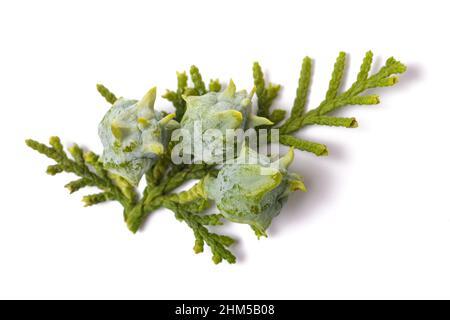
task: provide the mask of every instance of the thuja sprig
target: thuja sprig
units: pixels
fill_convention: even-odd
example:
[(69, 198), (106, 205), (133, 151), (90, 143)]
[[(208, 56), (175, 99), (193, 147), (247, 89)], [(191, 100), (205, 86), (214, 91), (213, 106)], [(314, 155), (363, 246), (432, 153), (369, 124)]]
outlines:
[[(253, 166), (221, 168), (213, 164), (196, 163), (192, 164), (174, 164), (169, 157), (174, 143), (170, 141), (165, 145), (153, 142), (150, 146), (159, 153), (145, 172), (146, 186), (141, 196), (133, 185), (116, 171), (107, 169), (98, 155), (75, 144), (65, 151), (58, 137), (51, 137), (49, 146), (30, 139), (25, 142), (31, 148), (57, 162), (47, 167), (47, 174), (54, 175), (65, 172), (77, 175), (78, 179), (69, 182), (65, 186), (71, 194), (87, 187), (97, 187), (101, 192), (83, 196), (83, 202), (88, 206), (109, 201), (117, 201), (124, 207), (124, 218), (130, 231), (137, 232), (147, 217), (158, 208), (166, 208), (172, 211), (177, 219), (185, 223), (193, 232), (195, 253), (203, 252), (205, 244), (211, 249), (213, 263), (225, 261), (235, 264), (236, 258), (229, 249), (235, 241), (227, 236), (211, 232), (209, 226), (220, 226), (225, 220), (250, 224), (258, 236), (266, 235), (265, 230), (270, 224), (271, 219), (282, 209), (277, 206), (290, 193), (296, 190), (306, 191), (302, 178), (298, 175), (287, 170), (294, 157), (293, 148), (284, 156), (277, 160), (278, 168), (272, 166), (272, 160), (268, 158), (259, 164), (269, 175), (255, 175)], [(321, 156), (329, 153), (325, 145), (295, 137), (296, 132), (309, 125), (335, 126), (353, 128), (358, 126), (356, 118), (334, 116), (333, 112), (347, 105), (371, 105), (379, 103), (379, 96), (372, 94), (363, 94), (366, 90), (394, 85), (398, 80), (396, 75), (406, 71), (406, 66), (391, 57), (380, 70), (370, 76), (373, 54), (367, 51), (355, 82), (346, 90), (342, 90), (342, 82), (345, 72), (346, 54), (341, 52), (336, 60), (324, 100), (315, 109), (306, 109), (312, 73), (312, 61), (308, 56), (303, 60), (295, 98), (288, 119), (286, 110), (272, 108), (280, 91), (280, 85), (266, 82), (260, 63), (253, 63), (253, 79), (257, 102), (256, 115), (268, 119), (256, 129), (267, 128), (280, 129), (280, 143)], [(168, 90), (163, 97), (171, 102), (175, 109), (175, 119), (181, 121), (186, 110), (186, 97), (222, 92), (222, 87), (219, 79), (213, 79), (206, 85), (198, 68), (193, 66), (189, 70), (190, 82), (186, 72), (177, 72), (177, 90)], [(128, 102), (140, 112), (137, 131), (146, 129), (152, 119), (154, 125), (171, 127), (181, 125), (176, 122), (169, 123), (174, 115), (160, 112), (157, 119), (153, 107), (156, 96), (156, 89), (151, 89), (143, 99), (135, 105), (131, 100), (121, 99), (100, 83), (96, 88), (116, 112), (120, 108), (126, 108)], [(114, 135), (124, 139), (131, 131), (119, 121), (113, 123)], [(211, 208), (212, 200), (217, 202), (220, 214), (206, 214), (205, 210)], [(176, 192), (178, 188), (190, 181), (198, 181), (195, 185), (186, 191)], [(230, 81), (230, 88), (219, 94), (235, 92), (235, 85)], [(241, 154), (255, 152), (244, 148)], [(244, 104), (251, 108), (251, 97)], [(264, 216), (252, 215), (256, 211)], [(233, 176), (237, 169), (241, 174)], [(237, 110), (231, 110), (235, 116)], [(275, 208), (274, 212), (266, 211)]]
[(56, 165), (50, 165), (47, 169), (47, 174), (54, 175), (62, 172), (73, 173), (81, 178), (70, 182), (65, 187), (72, 193), (88, 186), (96, 187), (102, 191), (102, 193), (85, 196), (83, 200), (87, 206), (111, 200), (116, 200), (122, 204), (125, 208), (132, 206), (136, 198), (136, 195), (133, 188), (123, 179), (109, 174), (103, 167), (97, 155), (90, 151), (86, 151), (82, 149), (76, 144), (69, 148), (69, 152), (73, 158), (70, 158), (64, 150), (59, 138), (55, 136), (50, 138), (49, 142), (50, 146), (43, 144), (31, 139), (26, 140), (26, 144), (31, 148), (55, 161)]
[(196, 253), (202, 253), (204, 250), (204, 246), (205, 242), (209, 246), (212, 253), (212, 260), (216, 265), (224, 260), (231, 264), (236, 263), (236, 257), (227, 249), (236, 242), (229, 236), (213, 233), (208, 230), (207, 226), (222, 225), (221, 218), (223, 217), (219, 214), (205, 215), (194, 214), (185, 209), (185, 204), (182, 205), (174, 201), (167, 201), (165, 204), (166, 207), (174, 212), (177, 219), (184, 222), (192, 229), (195, 238), (194, 251)]
[(365, 55), (355, 82), (347, 90), (340, 92), (345, 71), (346, 54), (342, 51), (336, 60), (325, 98), (318, 107), (307, 112), (305, 112), (309, 87), (311, 80), (311, 59), (307, 56), (303, 61), (296, 97), (291, 111), (290, 118), (283, 124), (279, 127), (280, 131), (280, 143), (297, 148), (297, 149), (311, 152), (319, 156), (327, 155), (328, 151), (326, 146), (322, 144), (301, 139), (294, 136), (293, 134), (308, 125), (315, 125), (336, 126), (350, 128), (356, 128), (358, 124), (355, 118), (338, 117), (328, 115), (341, 108), (348, 105), (374, 105), (380, 102), (379, 96), (374, 94), (366, 95), (361, 94), (368, 89), (391, 86), (395, 85), (398, 81), (396, 74), (400, 74), (406, 72), (406, 66), (393, 58), (389, 58), (381, 69), (369, 77), (373, 56), (372, 52), (368, 51)]
[[(214, 174), (215, 170), (210, 166), (204, 164), (182, 165), (175, 166), (171, 163), (164, 167), (164, 172), (159, 172), (157, 164), (147, 178), (148, 184), (145, 189), (142, 198), (131, 208), (126, 213), (126, 221), (129, 229), (134, 233), (138, 231), (143, 222), (150, 213), (163, 206), (165, 200), (168, 198), (175, 200), (173, 196), (172, 191), (189, 181), (194, 180), (201, 179), (209, 174)], [(206, 209), (207, 202), (197, 201), (197, 211), (201, 212)], [(159, 177), (157, 181), (155, 179), (155, 172)], [(192, 203), (191, 210), (194, 210)]]

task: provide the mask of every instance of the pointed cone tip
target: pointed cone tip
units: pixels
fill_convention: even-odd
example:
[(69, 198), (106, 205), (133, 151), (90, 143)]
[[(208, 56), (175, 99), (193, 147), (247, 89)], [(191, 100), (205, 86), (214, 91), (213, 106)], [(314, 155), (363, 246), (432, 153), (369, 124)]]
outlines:
[(273, 125), (274, 123), (270, 120), (267, 118), (254, 115), (252, 115), (250, 116), (251, 122), (254, 128), (255, 127), (265, 125)]
[(294, 151), (294, 147), (290, 147), (287, 153), (283, 156), (274, 162), (273, 164), (276, 166), (278, 165), (279, 167), (283, 169), (287, 169), (292, 163), (294, 159), (295, 155)]
[(248, 96), (249, 99), (251, 100), (256, 92), (256, 86), (253, 86), (253, 87), (249, 93)]
[(162, 125), (165, 125), (170, 122), (174, 117), (175, 119), (175, 113), (171, 113), (167, 115), (160, 120), (159, 119), (159, 123)]
[(138, 103), (138, 106), (141, 108), (148, 108), (152, 110), (153, 111), (154, 106), (156, 98), (157, 93), (157, 89), (158, 88), (154, 87), (150, 89)]
[(116, 121), (115, 121), (111, 123), (111, 131), (114, 137), (119, 140), (121, 141), (129, 134), (129, 130), (131, 130), (126, 126)]
[(164, 147), (161, 143), (157, 142), (153, 142), (155, 143), (151, 143), (145, 146), (145, 149), (159, 156), (160, 154), (161, 156), (164, 152)]
[(222, 94), (225, 97), (230, 98), (234, 97), (234, 96), (236, 92), (236, 87), (234, 82), (231, 78), (229, 84)]
[[(228, 122), (229, 128), (230, 129), (236, 129), (240, 127), (243, 121), (243, 114), (239, 111), (232, 109), (228, 109), (230, 110), (221, 111), (217, 112), (214, 114), (219, 120)], [(232, 119), (235, 121), (230, 121)]]

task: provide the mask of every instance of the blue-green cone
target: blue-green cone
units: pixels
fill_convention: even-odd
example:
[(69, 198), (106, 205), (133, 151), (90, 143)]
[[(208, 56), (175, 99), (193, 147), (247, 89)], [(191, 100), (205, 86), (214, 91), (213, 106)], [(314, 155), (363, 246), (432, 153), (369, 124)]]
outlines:
[(217, 178), (210, 177), (205, 181), (204, 186), (207, 196), (215, 201), (219, 210), (228, 220), (239, 223), (249, 224), (258, 236), (266, 236), (266, 230), (271, 223), (272, 219), (279, 214), (284, 203), (290, 193), (296, 190), (307, 191), (301, 178), (298, 174), (288, 173), (287, 169), (293, 160), (294, 153), (292, 148), (286, 155), (275, 161), (244, 146), (236, 162), (232, 164), (226, 164), (219, 172)]
[[(201, 96), (191, 96), (185, 97), (187, 109), (180, 123), (182, 129), (186, 130), (190, 136), (189, 146), (183, 150), (190, 150), (190, 154), (193, 155), (195, 160), (201, 160), (208, 163), (218, 163), (224, 158), (225, 136), (227, 129), (244, 129), (250, 126), (255, 126), (272, 123), (268, 119), (252, 115), (251, 112), (253, 91), (249, 94), (244, 90), (236, 92), (236, 87), (232, 79), (227, 88), (222, 92), (210, 92)], [(211, 129), (218, 129), (222, 136), (216, 137), (209, 137), (204, 133)], [(194, 136), (195, 127), (201, 124), (201, 133), (204, 138), (198, 141), (199, 137)], [(194, 153), (194, 145), (201, 145), (204, 152), (199, 155)], [(211, 156), (205, 158), (205, 154), (210, 154)]]
[(156, 97), (156, 88), (152, 88), (140, 101), (119, 98), (105, 115), (99, 126), (98, 131), (104, 150), (101, 159), (106, 169), (124, 178), (133, 185), (137, 186), (142, 177), (155, 161), (159, 155), (163, 154), (165, 150), (169, 136), (170, 130), (178, 124), (173, 119), (173, 114), (164, 117), (161, 113), (154, 110), (154, 105)]

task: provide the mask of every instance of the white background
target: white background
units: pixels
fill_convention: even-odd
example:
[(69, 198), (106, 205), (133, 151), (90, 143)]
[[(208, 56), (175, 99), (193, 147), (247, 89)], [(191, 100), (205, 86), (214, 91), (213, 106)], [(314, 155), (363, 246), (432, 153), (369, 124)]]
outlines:
[[(1, 173), (0, 178), (0, 298), (414, 298), (450, 298), (449, 134), (450, 110), (448, 95), (450, 66), (448, 41), (449, 19), (444, 1), (112, 1), (14, 1), (0, 2)], [(314, 58), (314, 78), (309, 107), (317, 106), (324, 95), (334, 60), (340, 50), (348, 51), (350, 65), (347, 86), (354, 78), (365, 50), (374, 50), (377, 68), (391, 54), (410, 67), (396, 87), (377, 90), (383, 100), (380, 106), (352, 107), (339, 114), (358, 117), (360, 127), (356, 129), (317, 127), (306, 130), (301, 136), (328, 144), (330, 156), (319, 158), (298, 150), (294, 169), (305, 177), (309, 191), (305, 194), (295, 193), (269, 230), (269, 238), (258, 241), (246, 225), (226, 226), (224, 231), (240, 239), (234, 250), (240, 261), (235, 265), (212, 265), (209, 252), (194, 256), (192, 232), (168, 211), (159, 211), (151, 216), (143, 231), (135, 235), (130, 233), (123, 222), (121, 208), (115, 203), (83, 209), (80, 193), (70, 196), (62, 186), (72, 178), (66, 175), (51, 177), (44, 173), (49, 160), (28, 149), (22, 141), (30, 136), (43, 142), (57, 133), (67, 145), (75, 141), (98, 152), (102, 149), (96, 134), (97, 124), (109, 106), (95, 91), (95, 83), (102, 82), (116, 94), (138, 99), (152, 86), (157, 85), (160, 93), (175, 86), (175, 72), (196, 63), (206, 78), (219, 76), (224, 82), (232, 77), (240, 88), (250, 89), (252, 85), (252, 61), (258, 60), (274, 82), (285, 85), (278, 106), (289, 107), (293, 100), (302, 59), (306, 54)], [(159, 98), (157, 107), (170, 109), (169, 103)]]

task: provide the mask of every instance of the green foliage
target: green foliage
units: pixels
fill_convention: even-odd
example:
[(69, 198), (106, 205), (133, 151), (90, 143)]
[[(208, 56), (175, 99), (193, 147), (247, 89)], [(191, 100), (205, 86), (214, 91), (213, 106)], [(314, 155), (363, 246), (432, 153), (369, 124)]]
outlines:
[(228, 249), (231, 245), (235, 243), (235, 240), (228, 236), (216, 234), (209, 231), (205, 226), (212, 225), (221, 225), (220, 221), (221, 215), (201, 215), (193, 214), (185, 210), (183, 206), (174, 202), (169, 201), (164, 205), (173, 211), (177, 219), (184, 222), (192, 229), (195, 238), (194, 251), (196, 253), (200, 253), (204, 251), (204, 246), (205, 242), (210, 248), (212, 253), (212, 260), (216, 265), (224, 260), (231, 264), (236, 263), (236, 258)]
[(170, 195), (171, 196), (167, 199), (173, 201), (179, 204), (188, 204), (192, 202), (196, 201), (199, 199), (206, 198), (206, 195), (203, 186), (203, 180), (200, 180), (200, 181), (187, 191), (183, 191), (179, 193)]
[(311, 59), (305, 58), (303, 62), (297, 93), (291, 113), (290, 117), (284, 124), (279, 127), (280, 131), (280, 143), (297, 148), (297, 149), (311, 152), (319, 156), (327, 155), (327, 149), (324, 145), (299, 139), (292, 135), (307, 125), (315, 125), (336, 126), (350, 128), (356, 128), (358, 124), (355, 118), (345, 118), (327, 115), (347, 105), (372, 105), (380, 103), (378, 95), (360, 95), (366, 90), (375, 88), (391, 86), (398, 82), (398, 77), (394, 75), (406, 72), (406, 66), (393, 58), (389, 58), (381, 69), (370, 77), (369, 74), (373, 57), (373, 53), (369, 51), (365, 55), (355, 82), (345, 92), (340, 92), (345, 70), (346, 53), (341, 52), (336, 60), (327, 92), (325, 98), (318, 107), (305, 113), (305, 108), (311, 75)]
[(220, 92), (222, 87), (220, 81), (217, 79), (211, 79), (209, 85), (209, 91), (212, 92)]
[(287, 113), (286, 110), (280, 109), (276, 109), (271, 113), (270, 118), (270, 119), (273, 123), (273, 125), (275, 125), (279, 123), (285, 119)]
[[(157, 164), (147, 177), (148, 184), (144, 191), (143, 196), (136, 205), (125, 212), (126, 220), (128, 228), (134, 233), (138, 231), (143, 222), (151, 212), (161, 207), (164, 201), (169, 199), (172, 201), (176, 200), (178, 194), (172, 194), (172, 191), (187, 182), (193, 180), (201, 179), (208, 174), (214, 174), (215, 171), (212, 166), (208, 166), (203, 164), (183, 165), (175, 165), (162, 159), (161, 161), (166, 163), (163, 170), (156, 169)], [(207, 207), (203, 201), (198, 201), (195, 208), (195, 203), (185, 204), (189, 208), (191, 212), (202, 211)], [(157, 180), (155, 174), (158, 176)]]
[(83, 178), (76, 180), (72, 181), (65, 185), (66, 186), (64, 187), (68, 189), (70, 193), (73, 193), (87, 186), (91, 186), (91, 181), (85, 178)]
[(105, 100), (111, 104), (113, 104), (117, 101), (117, 97), (103, 85), (101, 84), (97, 84), (97, 89), (100, 94), (105, 98)]
[(305, 140), (297, 138), (293, 136), (289, 135), (281, 135), (279, 138), (279, 142), (282, 144), (286, 145), (291, 146), (299, 150), (311, 152), (318, 156), (324, 156), (328, 155), (328, 150), (326, 145)]
[[(64, 186), (72, 193), (77, 191), (87, 186), (94, 186), (106, 193), (104, 201), (109, 200), (117, 200), (125, 207), (132, 206), (135, 195), (125, 194), (113, 179), (109, 178), (98, 159), (98, 156), (90, 151), (84, 151), (78, 145), (74, 145), (68, 149), (72, 156), (72, 160), (64, 150), (59, 138), (57, 137), (51, 137), (49, 142), (50, 147), (31, 139), (26, 140), (26, 144), (31, 148), (55, 161), (57, 165), (53, 165), (47, 168), (47, 172), (51, 175), (62, 172), (73, 173), (81, 178), (70, 182)], [(89, 158), (91, 165), (85, 161), (85, 158)], [(94, 162), (93, 157), (96, 159)]]
[(205, 83), (203, 82), (202, 77), (198, 68), (194, 65), (190, 67), (190, 73), (192, 81), (194, 84), (194, 88), (196, 91), (198, 95), (203, 95), (207, 92), (205, 87)]
[(90, 206), (104, 202), (111, 200), (114, 200), (109, 193), (105, 192), (100, 193), (83, 196), (82, 200), (85, 204), (86, 208), (88, 206)]
[(300, 117), (304, 112), (307, 101), (308, 94), (311, 80), (312, 61), (309, 57), (305, 57), (302, 66), (297, 88), (296, 95), (292, 109), (291, 114), (292, 117)]
[(183, 96), (188, 88), (188, 77), (185, 72), (177, 72), (177, 90), (175, 91), (167, 90), (165, 94), (162, 97), (168, 100), (172, 103), (175, 108), (176, 112), (176, 120), (179, 121), (181, 120), (186, 108), (186, 105)]
[[(307, 105), (312, 73), (312, 60), (308, 57), (303, 59), (296, 95), (288, 118), (285, 109), (272, 107), (280, 91), (280, 85), (268, 83), (258, 62), (253, 63), (254, 90), (257, 100), (257, 116), (270, 119), (262, 123), (259, 117), (259, 128), (276, 128), (280, 130), (279, 143), (292, 147), (287, 155), (278, 159), (261, 160), (257, 167), (266, 169), (264, 175), (254, 166), (239, 166), (227, 165), (220, 167), (201, 163), (177, 165), (171, 162), (170, 154), (175, 142), (171, 141), (158, 150), (153, 140), (146, 146), (151, 147), (153, 157), (151, 164), (144, 170), (147, 184), (141, 196), (119, 171), (106, 166), (98, 155), (75, 144), (69, 147), (67, 154), (58, 137), (50, 137), (49, 146), (30, 139), (25, 142), (30, 147), (56, 162), (48, 166), (46, 172), (53, 176), (64, 172), (74, 174), (78, 177), (65, 185), (71, 194), (87, 187), (96, 187), (100, 192), (83, 196), (84, 206), (90, 206), (109, 201), (118, 201), (123, 207), (125, 221), (130, 231), (137, 232), (150, 214), (161, 207), (172, 211), (177, 219), (185, 223), (193, 232), (195, 253), (203, 252), (205, 244), (211, 249), (213, 263), (223, 262), (236, 263), (236, 258), (229, 249), (235, 241), (230, 237), (212, 232), (210, 226), (221, 226), (224, 220), (249, 224), (258, 236), (264, 236), (271, 221), (279, 212), (285, 200), (292, 191), (306, 189), (300, 176), (287, 170), (294, 157), (293, 148), (314, 153), (318, 156), (328, 155), (328, 148), (323, 144), (296, 137), (296, 133), (306, 126), (314, 125), (355, 128), (359, 125), (354, 117), (337, 117), (334, 112), (347, 105), (374, 105), (380, 103), (378, 95), (365, 93), (369, 89), (392, 86), (398, 82), (397, 75), (406, 71), (406, 66), (391, 57), (378, 71), (370, 75), (373, 57), (371, 52), (366, 53), (355, 81), (348, 89), (341, 89), (346, 67), (346, 54), (341, 52), (336, 60), (324, 100), (315, 108), (308, 111)], [(207, 87), (198, 67), (192, 66), (188, 72), (177, 72), (177, 90), (167, 90), (163, 97), (171, 102), (175, 109), (175, 119), (181, 122), (186, 111), (188, 97), (221, 92), (222, 86), (218, 79), (210, 79)], [(107, 102), (114, 104), (113, 109), (125, 100), (117, 102), (117, 97), (104, 86), (98, 83), (97, 89)], [(129, 133), (120, 122), (110, 126), (112, 135), (121, 139)], [(145, 96), (142, 101), (152, 102), (151, 109), (145, 109), (147, 116), (154, 116), (153, 104), (156, 92), (156, 87)], [(161, 113), (154, 119), (170, 127), (173, 116)], [(198, 181), (187, 191), (175, 191), (193, 179)], [(218, 206), (219, 214), (205, 214), (213, 203), (212, 199)], [(251, 106), (251, 100), (246, 96), (244, 100), (236, 103), (246, 108)], [(150, 124), (143, 117), (139, 117), (137, 125), (146, 128)], [(247, 115), (256, 126), (258, 117)], [(234, 94), (235, 86), (231, 81), (229, 88)], [(210, 109), (200, 112), (206, 117)], [(274, 163), (282, 165), (275, 171)], [(127, 153), (136, 151), (134, 145)]]
[(280, 122), (284, 119), (285, 113), (279, 109), (275, 110), (270, 114), (270, 109), (274, 101), (277, 97), (281, 88), (281, 86), (277, 84), (269, 83), (266, 87), (266, 82), (261, 67), (258, 62), (254, 62), (253, 67), (253, 73), (254, 85), (256, 90), (257, 100), (257, 115), (268, 118), (275, 124)]

